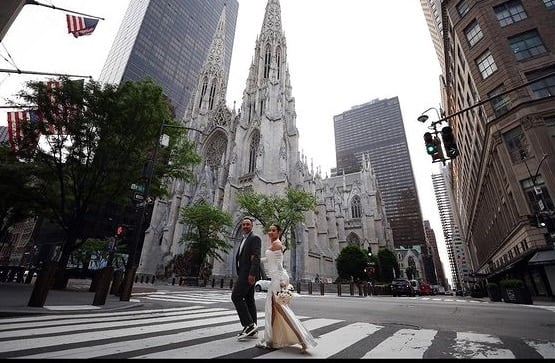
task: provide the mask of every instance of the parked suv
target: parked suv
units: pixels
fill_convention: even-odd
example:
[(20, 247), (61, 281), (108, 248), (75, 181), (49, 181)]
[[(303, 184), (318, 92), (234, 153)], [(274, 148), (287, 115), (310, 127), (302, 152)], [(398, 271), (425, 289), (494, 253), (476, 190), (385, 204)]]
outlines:
[(394, 279), (391, 284), (391, 288), (392, 294), (394, 297), (403, 295), (414, 296), (415, 296), (415, 293), (410, 281), (407, 279)]

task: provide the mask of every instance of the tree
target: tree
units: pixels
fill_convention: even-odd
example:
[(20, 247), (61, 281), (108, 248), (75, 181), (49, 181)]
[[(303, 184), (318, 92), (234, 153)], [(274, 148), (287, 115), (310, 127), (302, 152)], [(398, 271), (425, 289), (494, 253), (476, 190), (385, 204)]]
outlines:
[(8, 229), (15, 224), (23, 221), (32, 216), (35, 208), (35, 198), (30, 187), (32, 180), (32, 173), (30, 168), (23, 163), (16, 159), (14, 154), (10, 152), (7, 146), (0, 144), (0, 182), (0, 216), (0, 247), (9, 242), (8, 235)]
[(380, 249), (378, 253), (379, 265), (379, 273), (381, 281), (389, 283), (393, 280), (394, 276), (400, 277), (400, 272), (397, 260), (393, 252), (387, 249)]
[(222, 237), (226, 228), (232, 226), (232, 219), (231, 214), (205, 203), (199, 203), (188, 207), (185, 207), (180, 210), (180, 222), (186, 225), (188, 229), (180, 241), (188, 246), (186, 252), (192, 256), (191, 265), (195, 267), (191, 273), (200, 277), (201, 270), (201, 266), (209, 264), (208, 258), (216, 259), (220, 261), (224, 261), (223, 257), (219, 254), (222, 252), (227, 253), (234, 247)]
[(336, 266), (340, 280), (350, 281), (351, 277), (355, 280), (366, 280), (367, 278), (366, 269), (369, 262), (367, 251), (356, 245), (349, 245), (341, 250), (336, 260)]
[[(34, 179), (33, 188), (38, 196), (36, 201), (47, 218), (58, 225), (65, 232), (61, 253), (57, 258), (58, 274), (53, 288), (64, 289), (66, 284), (63, 274), (70, 255), (88, 236), (84, 235), (84, 225), (91, 210), (109, 202), (123, 204), (129, 203), (129, 184), (144, 181), (144, 166), (151, 158), (162, 124), (178, 125), (178, 121), (172, 119), (171, 107), (160, 86), (148, 79), (140, 81), (128, 81), (120, 85), (102, 85), (96, 81), (78, 82), (62, 77), (57, 80), (59, 87), (53, 87), (41, 82), (27, 82), (27, 89), (18, 94), (25, 104), (20, 107), (39, 112), (39, 122), (29, 123), (30, 132), (42, 135), (46, 146), (34, 148), (22, 148), (15, 155), (32, 166)], [(183, 130), (177, 127), (167, 131), (172, 135), (170, 146), (161, 150), (159, 159), (153, 172), (151, 196), (155, 197), (164, 193), (161, 179), (167, 177), (178, 177), (185, 180), (192, 179), (191, 165), (198, 163), (200, 159), (192, 144), (177, 137)]]
[[(295, 227), (305, 219), (305, 212), (314, 209), (316, 204), (316, 198), (311, 194), (299, 189), (289, 187), (285, 189), (285, 196), (269, 195), (253, 192), (244, 192), (238, 195), (237, 202), (242, 210), (259, 221), (262, 225), (265, 232), (272, 223), (276, 223), (280, 225), (282, 229), (280, 238), (286, 247), (291, 249), (291, 268), (293, 277), (296, 278), (296, 234)], [(290, 234), (291, 242), (287, 239), (288, 233)]]

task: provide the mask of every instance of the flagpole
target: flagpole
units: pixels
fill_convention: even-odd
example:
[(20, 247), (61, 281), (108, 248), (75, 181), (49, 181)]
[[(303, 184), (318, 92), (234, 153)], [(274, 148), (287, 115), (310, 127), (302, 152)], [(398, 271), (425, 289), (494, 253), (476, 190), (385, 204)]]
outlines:
[(62, 8), (56, 7), (53, 5), (43, 4), (38, 2), (34, 0), (27, 0), (25, 4), (33, 5), (37, 5), (52, 8), (52, 9), (64, 11), (89, 17), (95, 18), (101, 20), (105, 20), (104, 18), (86, 14), (79, 12)]
[(25, 71), (17, 69), (17, 70), (4, 69), (0, 69), (0, 73), (6, 73), (27, 74), (44, 75), (59, 76), (74, 77), (83, 78), (87, 78), (92, 79), (92, 76), (75, 75), (58, 73), (43, 72), (29, 71)]

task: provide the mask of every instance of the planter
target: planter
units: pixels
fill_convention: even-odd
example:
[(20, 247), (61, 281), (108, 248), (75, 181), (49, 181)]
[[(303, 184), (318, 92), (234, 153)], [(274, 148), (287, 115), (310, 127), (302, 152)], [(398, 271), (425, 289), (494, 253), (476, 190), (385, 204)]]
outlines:
[(532, 300), (531, 295), (528, 290), (524, 287), (505, 287), (501, 289), (502, 295), (504, 302), (508, 303), (525, 304), (533, 304)]
[(497, 302), (501, 302), (502, 298), (502, 295), (500, 287), (496, 285), (492, 285), (487, 287), (487, 292), (490, 299), (490, 301)]

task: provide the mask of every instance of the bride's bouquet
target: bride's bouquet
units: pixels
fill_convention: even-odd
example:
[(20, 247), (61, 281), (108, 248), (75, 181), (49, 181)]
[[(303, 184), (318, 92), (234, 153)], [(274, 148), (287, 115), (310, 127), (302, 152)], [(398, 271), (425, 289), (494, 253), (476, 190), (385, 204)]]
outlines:
[(289, 303), (291, 300), (293, 295), (292, 294), (288, 289), (282, 288), (281, 290), (276, 292), (275, 294), (276, 300), (279, 304), (284, 305), (289, 304)]

